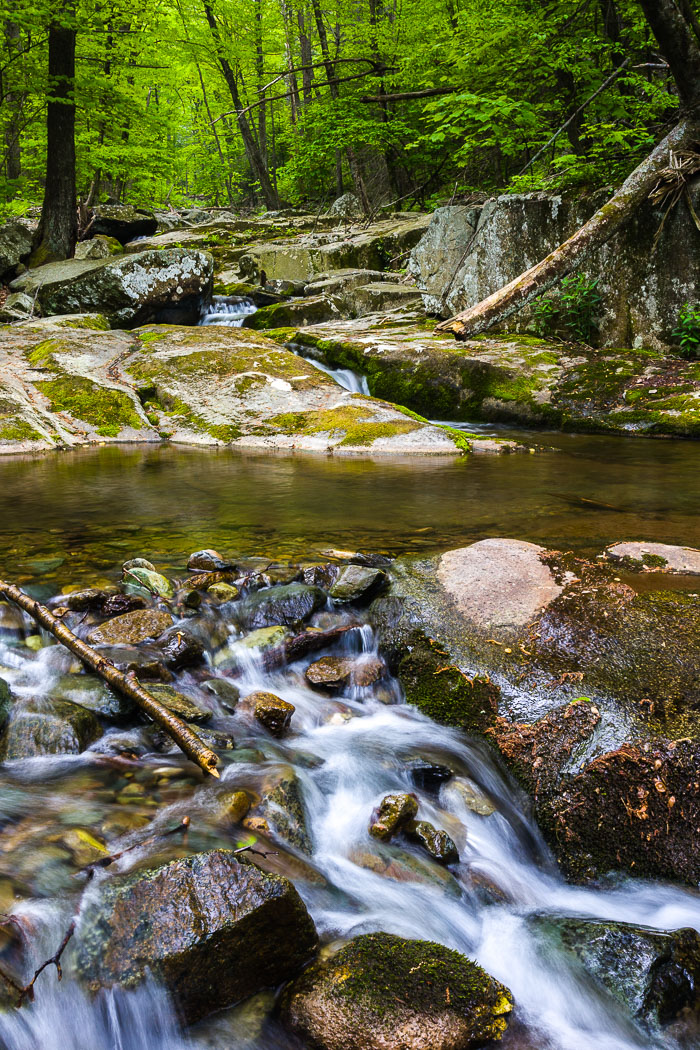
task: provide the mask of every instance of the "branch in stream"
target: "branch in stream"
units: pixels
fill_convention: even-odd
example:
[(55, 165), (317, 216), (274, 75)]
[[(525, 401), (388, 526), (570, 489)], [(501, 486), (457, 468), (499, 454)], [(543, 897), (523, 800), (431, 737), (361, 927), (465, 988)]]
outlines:
[(36, 601), (14, 584), (0, 580), (0, 593), (29, 614), (32, 618), (117, 691), (130, 699), (165, 730), (183, 752), (206, 773), (218, 778), (219, 774), (216, 768), (218, 758), (184, 722), (173, 714), (143, 688), (133, 672), (124, 674), (92, 648), (80, 639), (47, 608)]

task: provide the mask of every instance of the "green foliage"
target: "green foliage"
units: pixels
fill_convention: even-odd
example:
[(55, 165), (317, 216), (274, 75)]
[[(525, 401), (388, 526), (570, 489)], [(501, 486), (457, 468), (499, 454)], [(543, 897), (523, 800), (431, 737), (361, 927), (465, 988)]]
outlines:
[(561, 280), (559, 299), (541, 296), (533, 304), (531, 327), (541, 339), (553, 335), (566, 329), (573, 340), (590, 345), (594, 341), (598, 326), (598, 316), (601, 299), (597, 289), (598, 279), (589, 279), (584, 273), (574, 273)]
[(700, 355), (700, 303), (692, 304), (686, 303), (679, 312), (678, 327), (672, 334), (679, 342), (679, 355), (689, 360)]
[[(93, 185), (101, 199), (112, 197), (138, 205), (259, 205), (259, 184), (239, 124), (244, 120), (284, 203), (331, 200), (361, 176), (372, 201), (401, 201), (400, 208), (433, 206), (471, 192), (591, 189), (621, 181), (658, 138), (679, 104), (667, 69), (649, 62), (649, 29), (635, 0), (616, 0), (617, 30), (612, 33), (597, 5), (565, 0), (545, 8), (528, 0), (461, 0), (461, 4), (406, 0), (398, 7), (367, 0), (319, 0), (326, 55), (312, 5), (291, 8), (271, 0), (210, 0), (221, 44), (214, 38), (202, 4), (176, 0), (116, 0), (108, 5), (76, 0), (74, 19), (57, 0), (0, 0), (2, 92), (0, 138), (6, 145), (0, 173), (0, 212), (10, 217), (42, 202), (45, 165), (48, 27), (52, 19), (73, 19), (77, 32), (75, 96), (78, 192), (84, 200)], [(233, 74), (243, 112), (239, 119), (220, 61), (223, 56)], [(585, 102), (581, 116), (566, 126), (533, 165), (528, 163)], [(629, 63), (609, 87), (588, 101), (619, 65), (623, 53)], [(409, 96), (381, 104), (376, 97), (396, 93)]]

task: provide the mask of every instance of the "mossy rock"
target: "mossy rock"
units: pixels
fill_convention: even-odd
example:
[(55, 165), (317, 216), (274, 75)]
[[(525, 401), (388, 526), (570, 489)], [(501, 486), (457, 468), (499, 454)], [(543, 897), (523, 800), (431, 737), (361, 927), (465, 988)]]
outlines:
[(357, 937), (329, 959), (314, 964), (283, 993), (282, 1016), (295, 1033), (322, 1050), (451, 1050), (467, 1050), (501, 1038), (513, 1005), (509, 991), (474, 963), (453, 950), (431, 942), (407, 940), (384, 932)]
[(29, 702), (14, 706), (0, 743), (0, 757), (3, 761), (61, 754), (80, 754), (92, 743), (99, 738), (102, 732), (99, 722), (93, 713), (80, 705), (67, 701), (54, 700), (50, 702)]

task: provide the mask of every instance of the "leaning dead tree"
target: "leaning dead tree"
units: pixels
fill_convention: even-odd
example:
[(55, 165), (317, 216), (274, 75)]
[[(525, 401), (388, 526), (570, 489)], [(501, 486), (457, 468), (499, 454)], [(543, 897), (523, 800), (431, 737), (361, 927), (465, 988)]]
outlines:
[(545, 258), (484, 300), (438, 325), (435, 331), (450, 332), (458, 339), (464, 340), (501, 322), (552, 287), (577, 266), (583, 258), (603, 245), (626, 224), (641, 204), (648, 199), (678, 153), (695, 149), (700, 141), (700, 45), (691, 25), (675, 0), (638, 0), (676, 82), (681, 109), (679, 122), (625, 181), (618, 191), (572, 236)]
[(134, 702), (143, 712), (160, 725), (184, 753), (206, 773), (218, 778), (217, 764), (218, 758), (184, 722), (173, 714), (142, 687), (134, 674), (124, 674), (92, 648), (80, 639), (47, 608), (36, 601), (14, 584), (0, 580), (0, 596), (4, 596), (25, 611), (37, 623), (52, 635), (114, 689)]

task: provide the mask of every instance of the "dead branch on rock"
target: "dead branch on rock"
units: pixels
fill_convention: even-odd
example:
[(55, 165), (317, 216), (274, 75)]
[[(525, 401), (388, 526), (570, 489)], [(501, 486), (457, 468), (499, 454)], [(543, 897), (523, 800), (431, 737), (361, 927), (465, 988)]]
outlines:
[(183, 721), (173, 714), (142, 687), (134, 673), (124, 674), (92, 648), (80, 639), (47, 608), (36, 601), (14, 584), (0, 580), (0, 593), (30, 615), (33, 620), (51, 634), (114, 689), (131, 700), (154, 721), (163, 728), (183, 752), (206, 773), (218, 778), (219, 774), (217, 770), (218, 757)]

